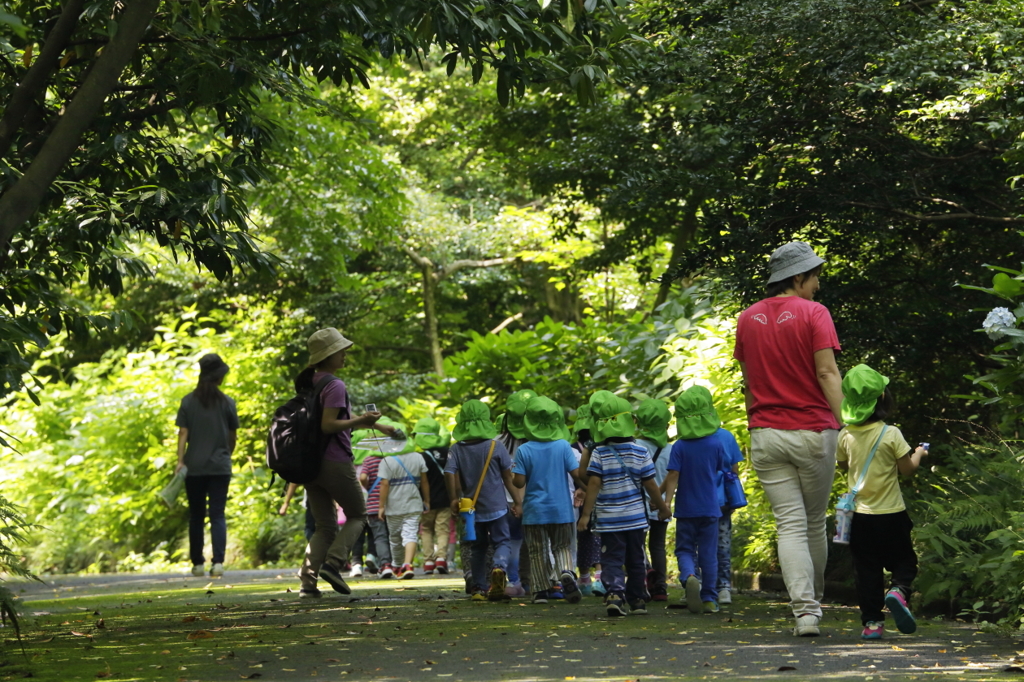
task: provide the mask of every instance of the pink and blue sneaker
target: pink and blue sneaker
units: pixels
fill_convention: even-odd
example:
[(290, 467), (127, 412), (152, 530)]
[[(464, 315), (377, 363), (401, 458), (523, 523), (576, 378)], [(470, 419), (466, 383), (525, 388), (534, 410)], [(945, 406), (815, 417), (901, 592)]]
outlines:
[(884, 632), (884, 624), (876, 621), (870, 621), (866, 623), (861, 635), (861, 638), (865, 640), (871, 640), (882, 639)]
[(902, 589), (898, 587), (894, 587), (888, 591), (885, 597), (885, 603), (892, 615), (898, 629), (901, 633), (908, 634), (916, 632), (916, 622), (908, 607), (907, 600)]

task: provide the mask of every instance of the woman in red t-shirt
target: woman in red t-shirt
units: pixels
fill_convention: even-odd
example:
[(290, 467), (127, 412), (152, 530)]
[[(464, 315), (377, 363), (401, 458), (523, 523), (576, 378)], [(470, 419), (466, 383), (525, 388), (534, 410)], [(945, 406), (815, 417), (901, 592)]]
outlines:
[(751, 460), (777, 520), (778, 554), (796, 622), (794, 633), (799, 636), (818, 636), (827, 552), (826, 515), (835, 469), (835, 458), (842, 398), (841, 377), (834, 357), (840, 346), (830, 314), (824, 306), (812, 300), (819, 287), (819, 273), (824, 262), (807, 243), (793, 241), (777, 249), (770, 258), (766, 298), (745, 310), (739, 317), (734, 357), (741, 363), (751, 441)]

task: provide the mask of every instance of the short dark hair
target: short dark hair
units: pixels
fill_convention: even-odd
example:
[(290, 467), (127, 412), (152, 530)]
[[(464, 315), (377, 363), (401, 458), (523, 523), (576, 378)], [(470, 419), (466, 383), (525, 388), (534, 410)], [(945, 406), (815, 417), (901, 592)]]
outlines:
[(805, 272), (794, 275), (779, 281), (770, 283), (766, 285), (766, 297), (772, 297), (777, 296), (794, 287), (795, 283), (795, 279), (798, 275), (806, 278), (813, 275), (820, 275), (823, 264), (819, 265)]
[(861, 424), (867, 424), (885, 420), (895, 412), (896, 406), (894, 398), (889, 388), (886, 388), (883, 393), (876, 402), (875, 411)]

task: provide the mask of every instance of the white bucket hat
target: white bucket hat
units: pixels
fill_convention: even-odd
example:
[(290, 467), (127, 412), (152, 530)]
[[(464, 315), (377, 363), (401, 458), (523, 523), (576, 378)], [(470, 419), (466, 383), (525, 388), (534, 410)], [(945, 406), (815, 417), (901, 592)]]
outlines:
[(353, 342), (347, 339), (334, 328), (328, 328), (319, 330), (311, 335), (306, 343), (310, 355), (308, 366), (314, 366), (339, 351), (344, 350), (352, 346)]
[(768, 280), (769, 284), (784, 280), (795, 275), (807, 272), (824, 263), (824, 259), (818, 257), (809, 245), (800, 241), (792, 241), (776, 249), (771, 256), (769, 262), (770, 276)]

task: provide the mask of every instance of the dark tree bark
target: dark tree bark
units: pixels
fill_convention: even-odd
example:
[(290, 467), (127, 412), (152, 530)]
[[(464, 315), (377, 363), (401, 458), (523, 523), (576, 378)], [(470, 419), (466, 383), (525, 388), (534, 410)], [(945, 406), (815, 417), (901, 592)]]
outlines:
[(56, 23), (49, 33), (37, 58), (18, 85), (6, 106), (0, 124), (0, 157), (6, 155), (16, 132), (21, 126), (34, 101), (44, 92), (49, 77), (58, 66), (61, 54), (65, 49), (76, 27), (84, 4), (84, 0), (67, 0), (64, 5)]
[(157, 10), (161, 0), (131, 0), (118, 18), (117, 32), (106, 46), (37, 155), (17, 183), (0, 197), (0, 254), (6, 262), (6, 251), (12, 237), (37, 210), (50, 186), (77, 148), (83, 135), (100, 112), (106, 99), (116, 86), (125, 66), (129, 63)]

